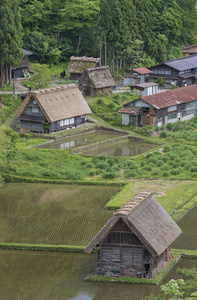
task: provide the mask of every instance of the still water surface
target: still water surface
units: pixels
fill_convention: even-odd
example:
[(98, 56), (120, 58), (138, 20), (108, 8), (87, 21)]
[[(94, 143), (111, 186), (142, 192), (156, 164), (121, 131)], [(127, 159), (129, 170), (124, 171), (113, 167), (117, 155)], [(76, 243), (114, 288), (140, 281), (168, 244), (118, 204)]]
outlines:
[[(84, 278), (94, 269), (94, 256), (86, 254), (60, 253), (36, 252), (16, 251), (0, 250), (0, 281), (1, 279), (0, 291), (1, 299), (8, 300), (12, 299), (19, 300), (33, 299), (36, 300), (64, 300), (68, 299), (77, 300), (118, 300), (122, 299), (127, 300), (142, 300), (151, 294), (158, 294), (160, 290), (159, 286), (149, 285), (144, 285), (97, 283), (84, 282)], [(197, 260), (185, 259), (180, 261), (168, 275), (162, 283), (163, 285), (172, 278), (179, 278), (175, 270), (179, 267), (185, 267), (190, 268), (197, 267)]]
[(83, 133), (79, 135), (74, 136), (71, 138), (62, 138), (57, 140), (53, 142), (51, 142), (37, 146), (36, 145), (37, 148), (54, 149), (68, 149), (80, 147), (92, 144), (97, 142), (104, 141), (123, 136), (123, 134), (117, 132), (101, 130), (95, 130), (97, 131), (92, 131), (87, 133)]

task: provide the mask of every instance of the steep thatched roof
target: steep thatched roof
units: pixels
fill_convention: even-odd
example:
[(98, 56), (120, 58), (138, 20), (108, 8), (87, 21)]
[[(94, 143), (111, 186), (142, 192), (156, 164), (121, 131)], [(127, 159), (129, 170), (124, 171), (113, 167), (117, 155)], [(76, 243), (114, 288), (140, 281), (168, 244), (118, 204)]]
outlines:
[(89, 244), (86, 248), (85, 252), (89, 253), (108, 235), (110, 231), (119, 220), (122, 219), (136, 236), (137, 236), (153, 256), (157, 256), (167, 249), (170, 244), (181, 234), (181, 230), (178, 226), (153, 196), (151, 193), (146, 191), (147, 192), (141, 192), (129, 200), (122, 208), (117, 211)]
[(91, 68), (93, 68), (97, 66), (97, 65), (100, 66), (100, 58), (86, 57), (76, 57), (72, 56), (71, 58), (70, 56), (70, 61), (67, 72), (69, 73), (73, 73), (82, 74), (84, 69)]
[(109, 66), (103, 66), (101, 67), (85, 69), (82, 75), (81, 81), (80, 81), (79, 85), (87, 80), (86, 78), (88, 78), (96, 89), (103, 88), (111, 87), (115, 86), (115, 83), (112, 76), (110, 72)]
[(20, 116), (26, 109), (30, 101), (34, 99), (49, 123), (68, 118), (84, 115), (91, 113), (91, 111), (87, 103), (82, 94), (78, 88), (74, 83), (69, 85), (65, 85), (29, 92), (24, 101), (21, 105), (16, 114), (15, 117), (17, 120)]

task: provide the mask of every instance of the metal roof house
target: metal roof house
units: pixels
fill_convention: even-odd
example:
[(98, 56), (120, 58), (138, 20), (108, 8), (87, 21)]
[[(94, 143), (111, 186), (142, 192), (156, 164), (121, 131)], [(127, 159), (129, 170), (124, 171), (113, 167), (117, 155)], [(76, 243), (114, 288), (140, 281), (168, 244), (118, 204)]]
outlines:
[(153, 82), (147, 82), (145, 83), (137, 84), (130, 86), (131, 91), (139, 97), (147, 96), (152, 95), (158, 93), (158, 84)]
[(172, 258), (170, 244), (181, 234), (181, 230), (150, 192), (144, 190), (133, 197), (114, 214), (88, 245), (85, 250), (86, 253), (91, 253), (94, 248), (95, 250), (96, 261), (95, 270), (95, 274), (100, 275), (104, 274), (113, 277), (129, 277), (152, 278), (164, 267), (165, 262)]
[(86, 115), (92, 113), (87, 103), (82, 94), (78, 88), (78, 86), (74, 84), (69, 85), (65, 85), (29, 92), (28, 93), (25, 99), (19, 108), (15, 116), (15, 119), (19, 120), (21, 128), (19, 129), (23, 132), (42, 132), (40, 133), (48, 132), (52, 132), (70, 128), (85, 124), (86, 119)]
[(123, 84), (125, 86), (130, 86), (138, 84), (142, 84), (148, 82), (149, 82), (149, 75), (150, 73), (151, 75), (152, 71), (144, 67), (140, 67), (142, 68), (137, 68), (133, 69), (125, 75), (125, 78)]
[(191, 45), (187, 47), (181, 49), (182, 51), (183, 58), (184, 57), (192, 55), (197, 54), (197, 44), (193, 44), (195, 45)]
[(70, 60), (67, 72), (70, 73), (70, 79), (73, 80), (80, 80), (84, 69), (91, 68), (99, 67), (101, 66), (100, 62), (100, 58), (86, 57), (87, 56), (82, 57), (78, 57), (73, 56), (69, 58), (71, 59)]
[(168, 88), (172, 86), (172, 85), (182, 87), (180, 86), (184, 86), (194, 84), (197, 82), (197, 54), (193, 55), (176, 59), (172, 60), (166, 61), (161, 64), (151, 67), (152, 74), (150, 74), (150, 81), (154, 81), (160, 77), (165, 78), (166, 82), (165, 87)]
[(158, 126), (165, 125), (168, 123), (174, 123), (178, 121), (185, 121), (195, 117), (197, 110), (197, 85), (191, 85), (171, 90), (153, 95), (141, 97), (135, 100), (125, 104), (124, 107), (119, 110), (119, 113), (121, 113), (122, 123), (124, 125), (133, 124), (137, 126), (143, 126), (147, 125)]
[(112, 76), (110, 72), (109, 66), (101, 66), (103, 67), (99, 67), (86, 69), (83, 72), (81, 79), (79, 83), (79, 87), (83, 94), (88, 95), (95, 96), (95, 93), (104, 94), (110, 92), (115, 85), (115, 83)]

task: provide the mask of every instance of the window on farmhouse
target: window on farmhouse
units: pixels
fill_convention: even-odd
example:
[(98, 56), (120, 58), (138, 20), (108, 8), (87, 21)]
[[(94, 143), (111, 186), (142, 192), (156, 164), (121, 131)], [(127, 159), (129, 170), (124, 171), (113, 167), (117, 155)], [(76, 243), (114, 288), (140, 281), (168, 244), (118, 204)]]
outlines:
[(168, 120), (177, 118), (177, 113), (176, 112), (172, 112), (168, 114)]
[(39, 113), (39, 108), (37, 107), (32, 107), (32, 113)]

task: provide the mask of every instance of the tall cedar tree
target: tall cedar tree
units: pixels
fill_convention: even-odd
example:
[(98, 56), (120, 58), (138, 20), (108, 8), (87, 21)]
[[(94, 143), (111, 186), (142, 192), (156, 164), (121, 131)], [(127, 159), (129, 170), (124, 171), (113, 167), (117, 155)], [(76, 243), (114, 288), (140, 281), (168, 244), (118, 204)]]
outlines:
[[(22, 29), (21, 26), (21, 22), (18, 4), (18, 0), (2, 0), (0, 3), (0, 54), (1, 76), (1, 87), (4, 87), (4, 83), (5, 77), (8, 82), (8, 76), (11, 77), (11, 66), (16, 66), (20, 65), (23, 54), (21, 50), (22, 42), (21, 33)], [(6, 74), (4, 73), (6, 69)]]

